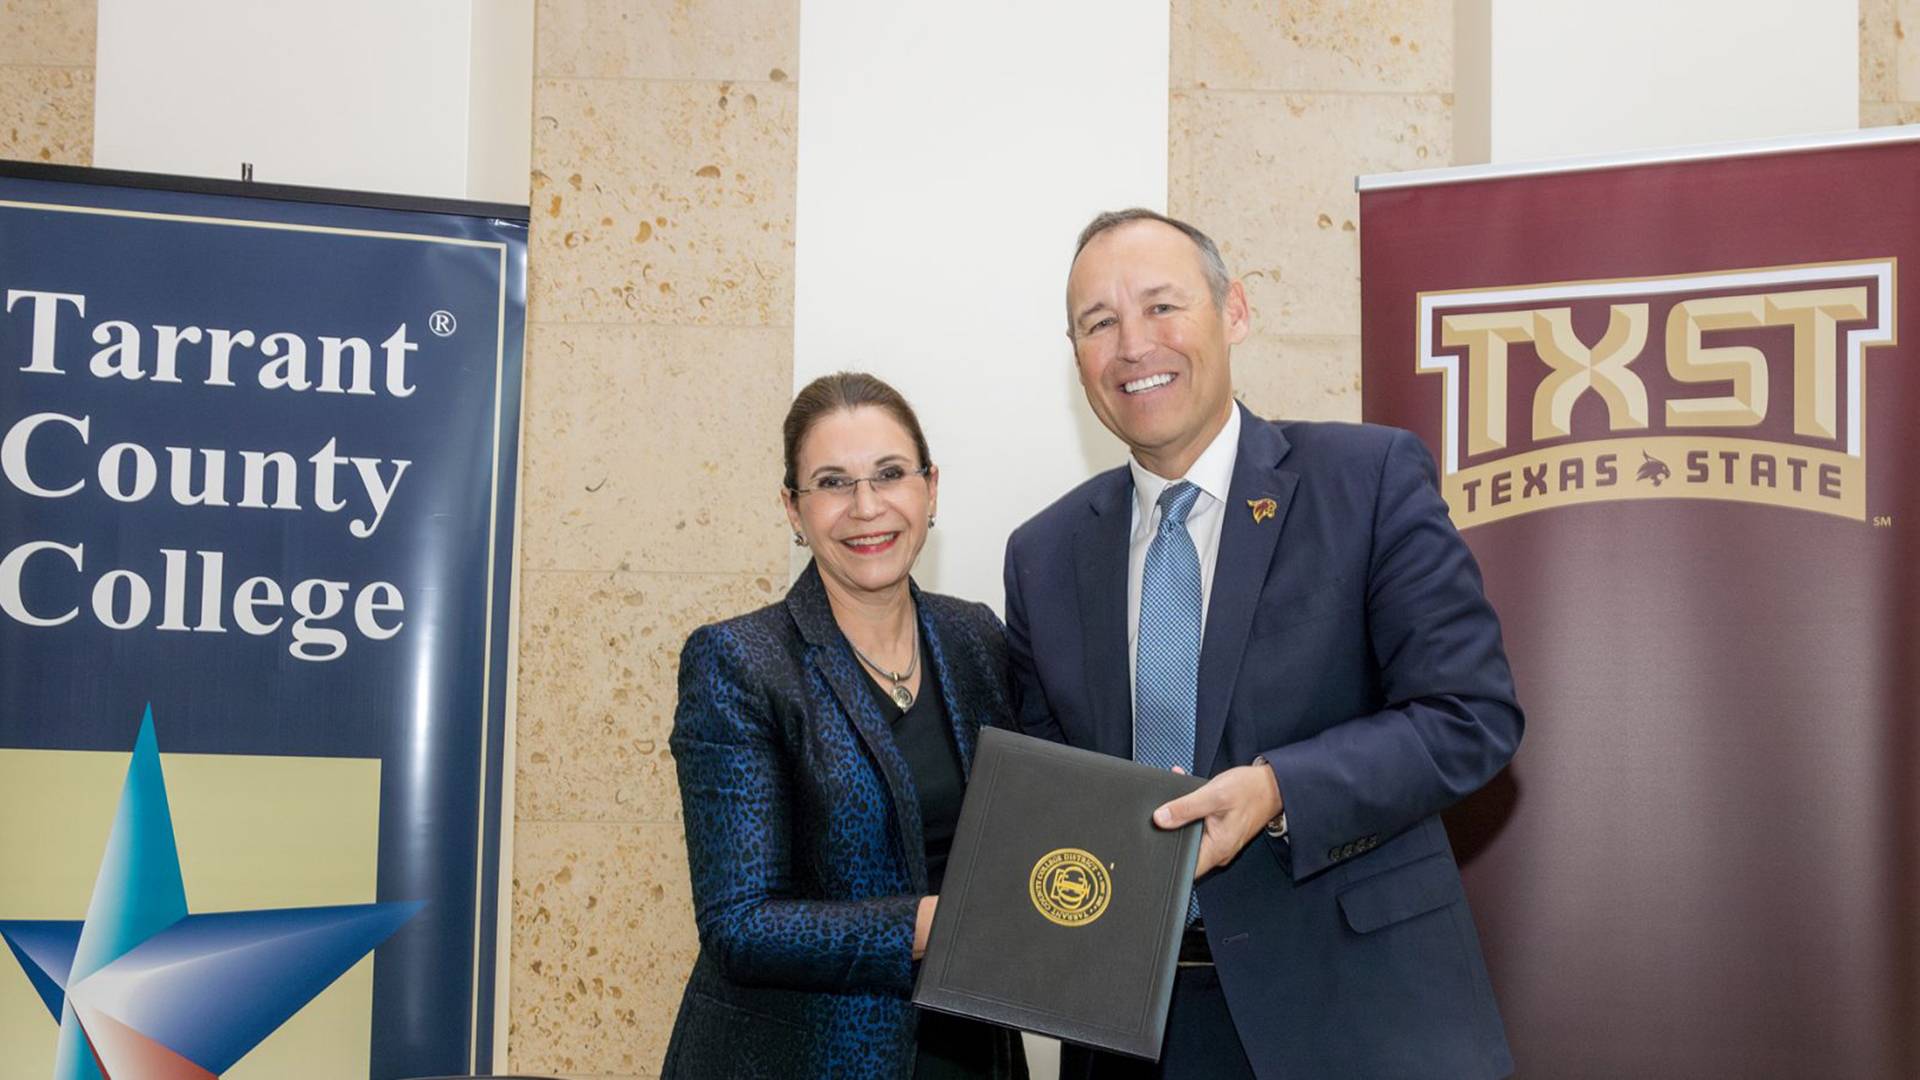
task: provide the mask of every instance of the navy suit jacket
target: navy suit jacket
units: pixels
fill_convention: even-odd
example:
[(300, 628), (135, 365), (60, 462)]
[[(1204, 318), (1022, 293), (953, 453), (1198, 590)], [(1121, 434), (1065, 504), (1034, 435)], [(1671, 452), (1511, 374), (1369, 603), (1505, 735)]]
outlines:
[[(685, 990), (661, 1073), (668, 1078), (911, 1077), (916, 1057), (912, 946), (917, 905), (929, 887), (918, 799), (912, 774), (830, 608), (817, 568), (810, 565), (781, 602), (695, 631), (681, 652), (678, 704), (670, 744), (678, 772), (700, 951)], [(980, 726), (1006, 723), (1010, 714), (1003, 629), (989, 607), (913, 589), (920, 624), (964, 772), (969, 770)], [(1000, 1077), (1025, 1077), (1014, 1034), (996, 1028)]]
[[(1506, 1075), (1513, 1068), (1458, 872), (1438, 813), (1493, 778), (1514, 753), (1523, 725), (1494, 613), (1470, 553), (1450, 522), (1425, 448), (1408, 432), (1370, 425), (1265, 421), (1244, 413), (1199, 660), (1196, 759), (1204, 776), (1263, 757), (1271, 764), (1289, 816), (1288, 840), (1259, 836), (1230, 863), (1197, 883), (1201, 912), (1223, 989), (1249, 1059), (1261, 1077), (1477, 1077)], [(1126, 582), (1133, 487), (1123, 466), (1075, 489), (1012, 534), (1006, 557), (1007, 622), (1019, 722), (1031, 734), (1127, 758), (1132, 753)]]

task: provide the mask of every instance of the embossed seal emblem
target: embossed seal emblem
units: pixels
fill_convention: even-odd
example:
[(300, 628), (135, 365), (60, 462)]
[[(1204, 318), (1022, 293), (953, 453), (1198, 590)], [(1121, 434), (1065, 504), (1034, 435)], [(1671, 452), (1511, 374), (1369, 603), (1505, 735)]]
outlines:
[(1038, 911), (1047, 919), (1059, 925), (1074, 927), (1087, 925), (1095, 920), (1106, 910), (1112, 895), (1112, 882), (1106, 866), (1089, 852), (1076, 848), (1061, 848), (1049, 852), (1037, 861), (1030, 875), (1029, 886), (1031, 900)]

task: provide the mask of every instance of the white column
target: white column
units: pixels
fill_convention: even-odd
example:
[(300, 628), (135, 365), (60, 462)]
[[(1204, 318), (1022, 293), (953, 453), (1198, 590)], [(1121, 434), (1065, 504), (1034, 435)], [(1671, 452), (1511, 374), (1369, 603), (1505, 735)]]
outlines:
[(94, 163), (101, 167), (238, 179), (242, 162), (251, 162), (257, 181), (525, 203), (531, 106), (532, 0), (329, 0), (324, 5), (292, 0), (98, 0)]
[(1858, 4), (1838, 0), (1456, 0), (1456, 164), (1501, 163), (1733, 140), (1853, 130), (1858, 120)]
[(1097, 470), (1123, 461), (1123, 451), (1090, 414), (1080, 390), (1065, 332), (1064, 287), (1077, 231), (1099, 210), (1138, 205), (1166, 209), (1169, 18), (1167, 0), (980, 0), (959, 4), (900, 4), (892, 0), (802, 0), (796, 253), (795, 386), (839, 369), (866, 369), (895, 384), (916, 408), (942, 473), (939, 521), (915, 574), (923, 586), (1000, 606), (1002, 553), (1010, 529)]

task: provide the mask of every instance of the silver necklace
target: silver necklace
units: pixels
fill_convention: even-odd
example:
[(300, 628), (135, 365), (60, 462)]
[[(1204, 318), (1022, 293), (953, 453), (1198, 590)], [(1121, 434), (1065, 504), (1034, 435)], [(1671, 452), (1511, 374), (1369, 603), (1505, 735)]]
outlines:
[(903, 711), (911, 708), (915, 697), (905, 683), (911, 679), (918, 667), (917, 620), (912, 624), (913, 636), (913, 646), (909, 665), (903, 672), (894, 672), (878, 664), (858, 649), (849, 638), (848, 643), (859, 659), (875, 672), (894, 684), (889, 692), (892, 699)]

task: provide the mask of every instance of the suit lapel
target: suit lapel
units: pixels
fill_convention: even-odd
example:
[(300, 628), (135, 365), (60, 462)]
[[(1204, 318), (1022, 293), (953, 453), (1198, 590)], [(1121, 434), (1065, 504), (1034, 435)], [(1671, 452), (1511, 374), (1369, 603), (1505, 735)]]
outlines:
[(949, 662), (945, 646), (945, 625), (926, 604), (920, 602), (920, 591), (914, 586), (914, 594), (922, 634), (927, 644), (932, 673), (941, 695), (963, 776), (970, 776), (976, 740), (975, 725), (968, 723), (969, 714), (962, 711), (962, 702), (973, 702), (975, 708), (990, 699), (982, 688), (971, 685), (964, 687), (959, 684), (959, 673)]
[(1104, 475), (1090, 496), (1090, 514), (1082, 520), (1075, 537), (1076, 589), (1079, 603), (1087, 697), (1092, 707), (1094, 750), (1123, 758), (1132, 756), (1132, 706), (1128, 683), (1130, 670), (1127, 635), (1128, 547), (1132, 485), (1129, 470), (1123, 466)]
[(788, 593), (786, 603), (808, 645), (808, 661), (831, 687), (845, 714), (875, 765), (888, 792), (904, 860), (915, 889), (924, 889), (927, 883), (924, 838), (918, 808), (918, 795), (892, 737), (891, 727), (861, 680), (868, 679), (834, 620), (816, 565), (810, 564)]
[(1298, 482), (1298, 474), (1277, 467), (1290, 447), (1276, 426), (1243, 411), (1241, 435), (1223, 521), (1199, 665), (1195, 759), (1197, 768), (1210, 775), (1224, 732), (1228, 707), (1247, 644), (1253, 616), (1276, 551)]

